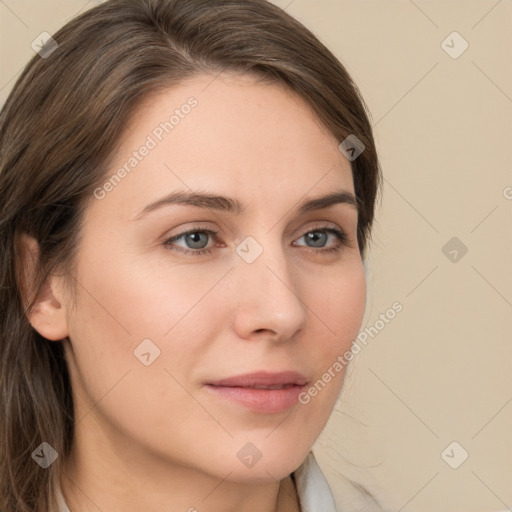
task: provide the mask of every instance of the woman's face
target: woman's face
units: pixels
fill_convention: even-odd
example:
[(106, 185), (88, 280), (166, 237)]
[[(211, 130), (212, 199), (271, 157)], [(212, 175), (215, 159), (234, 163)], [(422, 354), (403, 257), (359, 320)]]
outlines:
[[(250, 78), (224, 74), (215, 79), (204, 75), (148, 99), (127, 124), (126, 132), (104, 183), (87, 207), (76, 267), (77, 290), (76, 311), (64, 300), (69, 343), (65, 344), (75, 400), (76, 444), (121, 458), (138, 457), (140, 469), (153, 463), (174, 465), (237, 481), (265, 481), (283, 478), (300, 465), (329, 418), (342, 386), (342, 371), (304, 405), (296, 397), (314, 384), (349, 349), (361, 326), (366, 298), (366, 284), (357, 239), (357, 209), (346, 200), (318, 209), (300, 207), (309, 201), (337, 192), (354, 193), (350, 163), (338, 149), (339, 142), (323, 127), (303, 101), (279, 85), (259, 84)], [(207, 383), (257, 372), (291, 372), (302, 373), (307, 385), (286, 390), (254, 389), (255, 381), (243, 381), (249, 388), (211, 386)], [(159, 202), (178, 192), (183, 195), (199, 193), (230, 198), (186, 203)], [(345, 244), (330, 230), (341, 230), (347, 236)], [(226, 207), (236, 202), (244, 211)]]

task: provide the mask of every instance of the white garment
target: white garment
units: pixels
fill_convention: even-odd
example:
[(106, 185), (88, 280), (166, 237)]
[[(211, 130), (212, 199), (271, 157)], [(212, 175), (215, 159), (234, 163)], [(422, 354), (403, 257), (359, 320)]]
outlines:
[[(301, 507), (301, 510), (309, 512), (337, 512), (335, 501), (328, 483), (311, 450), (302, 464), (292, 474), (294, 478)], [(58, 512), (70, 512), (61, 491), (60, 486), (56, 488), (58, 507)]]
[(329, 485), (323, 473), (316, 460), (311, 450), (302, 464), (296, 471), (292, 473), (295, 481), (301, 507), (301, 510), (309, 512), (337, 512), (336, 504)]

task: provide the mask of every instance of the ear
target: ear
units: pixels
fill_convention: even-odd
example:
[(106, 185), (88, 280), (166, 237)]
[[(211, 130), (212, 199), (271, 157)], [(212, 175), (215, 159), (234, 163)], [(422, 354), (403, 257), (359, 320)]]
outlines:
[[(31, 309), (26, 312), (27, 318), (34, 329), (45, 338), (55, 341), (64, 339), (69, 335), (65, 304), (60, 294), (61, 277), (50, 276), (41, 288)], [(28, 307), (36, 292), (31, 285), (35, 282), (36, 268), (39, 257), (39, 246), (36, 240), (24, 232), (17, 237), (18, 253), (20, 257), (19, 285), (25, 309)]]

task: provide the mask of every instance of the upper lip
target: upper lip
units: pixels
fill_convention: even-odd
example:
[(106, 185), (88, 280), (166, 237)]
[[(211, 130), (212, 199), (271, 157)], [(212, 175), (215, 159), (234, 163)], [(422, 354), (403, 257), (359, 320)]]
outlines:
[(307, 379), (301, 373), (293, 371), (286, 371), (274, 373), (263, 371), (259, 371), (253, 373), (235, 376), (205, 383), (208, 384), (217, 386), (234, 387), (248, 387), (263, 386), (304, 385), (307, 383)]

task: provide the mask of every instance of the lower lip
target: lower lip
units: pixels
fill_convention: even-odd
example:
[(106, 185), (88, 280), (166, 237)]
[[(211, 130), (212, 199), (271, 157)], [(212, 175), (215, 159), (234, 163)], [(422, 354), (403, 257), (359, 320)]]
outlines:
[(242, 387), (218, 386), (208, 384), (204, 387), (216, 394), (246, 407), (254, 411), (262, 413), (277, 413), (288, 409), (296, 404), (299, 396), (306, 386), (295, 385), (287, 388), (279, 389), (261, 389)]

